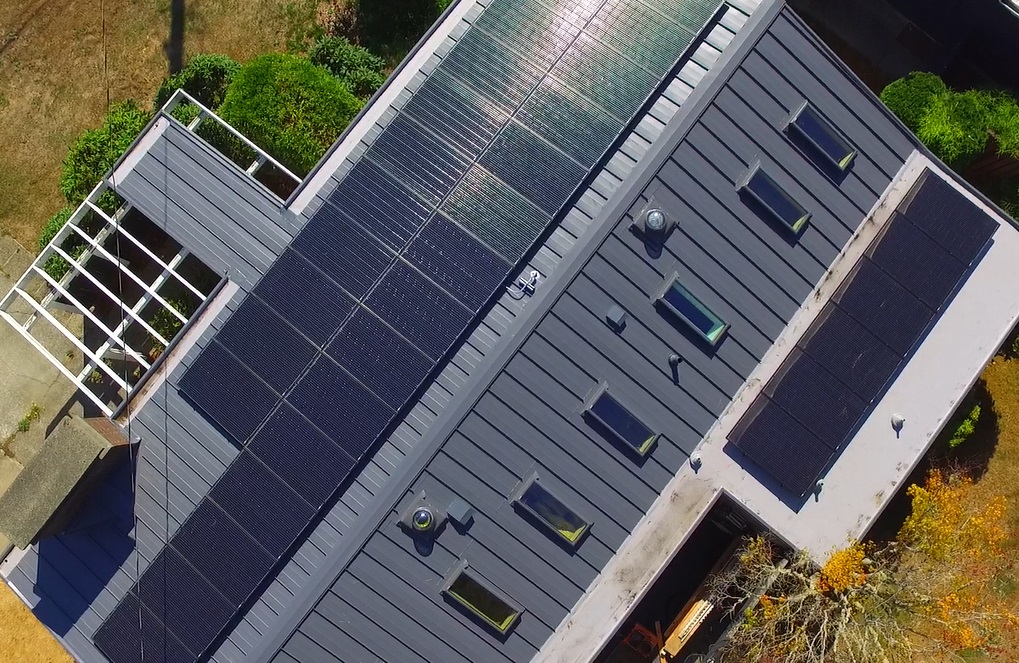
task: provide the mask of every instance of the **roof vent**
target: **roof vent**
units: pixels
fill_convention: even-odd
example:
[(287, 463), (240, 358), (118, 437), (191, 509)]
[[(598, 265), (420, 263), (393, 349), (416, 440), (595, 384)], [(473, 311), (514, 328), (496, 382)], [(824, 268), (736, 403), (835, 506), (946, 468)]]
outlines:
[(428, 542), (440, 533), (446, 520), (446, 512), (429, 501), (424, 491), (421, 491), (403, 513), (399, 523), (404, 530), (418, 540)]
[(640, 228), (646, 240), (657, 242), (665, 241), (674, 224), (660, 208), (652, 208), (645, 213), (641, 221)]

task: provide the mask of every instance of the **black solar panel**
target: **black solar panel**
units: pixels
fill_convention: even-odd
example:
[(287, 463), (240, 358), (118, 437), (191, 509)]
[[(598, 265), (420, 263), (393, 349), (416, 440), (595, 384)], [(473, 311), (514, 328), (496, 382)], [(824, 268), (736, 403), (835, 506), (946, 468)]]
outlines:
[[(507, 112), (514, 112), (529, 92), (539, 81), (543, 72), (516, 54), (509, 51), (492, 38), (477, 30), (469, 30), (442, 62), (441, 70), (461, 80), (496, 103)], [(498, 5), (504, 5), (509, 3), (493, 3), (492, 8)]]
[(413, 96), (403, 111), (442, 140), (472, 158), (476, 158), (508, 119), (508, 115), (481, 94), (439, 69), (433, 74)]
[[(681, 27), (657, 11), (653, 10), (641, 0), (623, 0), (615, 3), (606, 3), (595, 17), (586, 32), (612, 47), (626, 54), (645, 69), (658, 77), (664, 77), (694, 38), (694, 32)], [(703, 21), (695, 28), (700, 29)]]
[(857, 396), (869, 404), (879, 394), (900, 363), (901, 358), (879, 339), (846, 314), (830, 303), (819, 317), (817, 325), (801, 342), (804, 351), (829, 372), (847, 384)]
[(934, 312), (866, 258), (862, 258), (848, 285), (833, 297), (840, 308), (877, 336), (901, 357), (907, 354), (934, 316)]
[(423, 352), (434, 359), (441, 357), (465, 328), (473, 314), (406, 263), (398, 262), (392, 267), (366, 301), (365, 304)]
[[(195, 362), (180, 380), (179, 386), (181, 391), (190, 401), (198, 406), (227, 433), (232, 442), (239, 446), (244, 444), (258, 425), (270, 413), (280, 397), (241, 364), (217, 341), (213, 340), (203, 350)], [(242, 398), (235, 397), (242, 393)]]
[(351, 457), (311, 424), (287, 403), (283, 403), (253, 438), (247, 449), (273, 470), (277, 475), (306, 501), (318, 510), (343, 482), (356, 460)]
[(773, 403), (779, 406), (815, 435), (818, 440), (830, 449), (835, 450), (841, 446), (854, 428), (867, 407), (867, 403), (807, 355), (797, 350), (783, 363), (781, 371), (774, 377), (765, 392), (769, 394)]
[(93, 641), (99, 649), (108, 659), (117, 663), (194, 663), (200, 654), (187, 651), (174, 635), (169, 633), (158, 619), (145, 609), (139, 610), (140, 604), (135, 594), (128, 594), (116, 607), (93, 637)]
[[(172, 548), (166, 546), (153, 561), (133, 590), (147, 610), (155, 615), (186, 649), (197, 654), (202, 652), (217, 635), (222, 626), (233, 616), (234, 608), (218, 591)], [(183, 603), (177, 599), (181, 594), (196, 597), (191, 603)]]
[(587, 35), (581, 35), (574, 45), (552, 69), (552, 74), (615, 117), (622, 120), (633, 116), (656, 85), (656, 77), (632, 62), (620, 58), (616, 52), (602, 43)]
[(492, 145), (480, 159), (480, 164), (550, 215), (557, 212), (580, 183), (588, 171), (515, 121), (511, 122), (499, 134)]
[(247, 305), (241, 306), (230, 318), (217, 335), (216, 341), (231, 349), (237, 360), (248, 367), (278, 393), (285, 393), (295, 380), (306, 368), (317, 351), (315, 346), (272, 310), (256, 298), (251, 298)]
[(896, 214), (870, 255), (871, 260), (933, 310), (940, 310), (952, 292), (967, 268), (901, 215)]
[[(367, 152), (366, 157), (398, 180), (408, 189), (432, 205), (436, 205), (443, 199), (471, 165), (471, 157), (453, 148), (406, 115), (400, 114), (390, 122), (386, 129), (373, 143)], [(415, 159), (414, 155), (428, 154), (428, 160)]]
[(594, 104), (553, 78), (547, 78), (526, 101), (516, 118), (540, 136), (548, 140), (582, 165), (590, 167), (599, 159), (619, 132), (619, 123)]
[(210, 498), (274, 558), (279, 558), (293, 543), (313, 516), (315, 510), (251, 453), (244, 451), (233, 461), (230, 472), (217, 482), (209, 494)]
[(362, 455), (385, 427), (394, 414), (394, 410), (327, 357), (321, 356), (302, 379), (297, 384), (287, 400), (341, 447), (347, 454), (356, 459)]
[(747, 414), (729, 439), (749, 458), (796, 495), (803, 495), (815, 485), (817, 478), (828, 464), (835, 452), (819, 440), (781, 408), (761, 395), (755, 403), (756, 409)]
[(358, 311), (326, 351), (358, 380), (394, 409), (401, 407), (425, 378), (433, 367), (433, 362), (405, 339), (401, 337), (373, 314), (363, 309)]
[(475, 166), (452, 192), (450, 196), (440, 209), (452, 219), (467, 229), (511, 263), (516, 263), (530, 247), (534, 240), (550, 221), (551, 216), (483, 169)]
[(312, 264), (322, 271), (355, 299), (362, 298), (394, 258), (394, 254), (388, 250), (366, 230), (352, 222), (326, 202), (305, 229), (294, 241), (291, 246)]
[(951, 184), (928, 170), (914, 187), (903, 211), (910, 220), (963, 263), (968, 265), (981, 254), (982, 250), (997, 228), (997, 222), (971, 202)]
[(299, 329), (316, 344), (322, 345), (331, 337), (354, 308), (354, 300), (304, 258), (289, 247), (254, 289), (254, 294), (282, 317)]
[[(242, 604), (254, 590), (275, 561), (271, 556), (212, 502), (206, 498), (197, 506), (192, 514), (172, 538), (170, 545), (185, 559), (236, 608)], [(176, 600), (184, 598), (185, 594), (179, 594)]]
[(528, 62), (542, 69), (547, 69), (558, 59), (579, 33), (584, 15), (590, 16), (591, 9), (582, 10), (583, 14), (570, 16), (574, 20), (565, 20), (572, 8), (565, 2), (558, 2), (558, 6), (551, 10), (536, 0), (518, 0), (514, 2), (493, 3), (492, 10), (484, 12), (474, 24), (477, 28), (494, 37)]
[(459, 226), (438, 214), (425, 227), (417, 238), (409, 245), (405, 257), (428, 277), (437, 283), (472, 311), (478, 311), (509, 274), (510, 264), (473, 238)]
[[(375, 162), (368, 160), (359, 162), (358, 168), (352, 169), (328, 196), (328, 202), (378, 240), (396, 250), (400, 250), (428, 217), (432, 208), (426, 204), (392, 173)], [(326, 226), (313, 226), (320, 215), (316, 214), (299, 236), (329, 231), (331, 223)]]

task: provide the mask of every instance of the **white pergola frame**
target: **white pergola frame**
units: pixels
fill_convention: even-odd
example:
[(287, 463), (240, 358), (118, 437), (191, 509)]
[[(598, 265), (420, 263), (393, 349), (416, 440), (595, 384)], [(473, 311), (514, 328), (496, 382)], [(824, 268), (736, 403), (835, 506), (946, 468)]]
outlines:
[[(190, 253), (183, 246), (169, 261), (164, 261), (142, 242), (123, 227), (121, 222), (133, 207), (126, 200), (112, 216), (98, 206), (99, 198), (108, 191), (116, 192), (112, 183), (116, 165), (93, 190), (0, 302), (0, 315), (55, 367), (109, 417), (132, 396), (132, 384), (108, 364), (108, 360), (134, 362), (144, 371), (151, 370), (153, 363), (146, 354), (126, 343), (126, 332), (132, 324), (137, 324), (166, 350), (173, 339), (163, 338), (140, 313), (153, 302), (186, 326), (189, 319), (173, 307), (160, 292), (165, 284), (175, 281), (198, 298), (200, 308), (208, 297), (176, 271)], [(255, 152), (256, 158), (244, 171), (251, 177), (268, 162), (299, 184), (301, 180), (277, 161), (182, 90), (177, 90), (158, 115), (176, 123), (169, 113), (182, 103), (193, 103), (198, 109), (198, 116), (185, 127), (193, 133), (206, 120), (213, 119)], [(79, 277), (86, 279), (121, 311), (122, 321), (114, 327), (105, 324), (86, 306), (69, 292), (70, 282)], [(32, 330), (40, 319), (49, 323), (81, 353), (85, 360), (82, 370), (74, 374), (43, 342)], [(104, 260), (116, 266), (122, 276), (142, 289), (137, 302), (124, 302), (85, 268), (91, 260)], [(151, 283), (139, 276), (128, 262), (113, 254), (102, 245), (115, 233), (138, 249), (162, 270)], [(60, 309), (80, 314), (107, 336), (98, 348), (92, 349), (53, 314)], [(92, 388), (91, 376), (97, 371), (115, 385), (124, 397), (113, 406)], [(68, 264), (67, 272), (58, 280), (45, 271), (44, 265), (55, 255)], [(84, 250), (75, 258), (60, 247), (71, 236), (84, 242)], [(82, 223), (91, 217), (102, 224), (94, 236), (82, 228)], [(29, 293), (45, 285), (45, 294), (37, 299)], [(128, 154), (146, 142), (143, 134)], [(118, 166), (126, 159), (126, 155), (118, 161)]]

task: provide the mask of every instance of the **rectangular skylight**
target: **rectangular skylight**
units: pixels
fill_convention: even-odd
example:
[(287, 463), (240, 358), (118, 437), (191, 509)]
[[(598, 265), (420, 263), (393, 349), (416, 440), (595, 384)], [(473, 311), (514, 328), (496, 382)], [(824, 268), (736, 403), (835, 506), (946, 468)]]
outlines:
[(762, 169), (760, 163), (755, 163), (751, 167), (745, 182), (740, 188), (745, 191), (779, 222), (790, 229), (794, 233), (798, 233), (808, 221), (811, 215), (800, 205), (768, 175)]
[(558, 498), (539, 482), (537, 475), (533, 475), (523, 486), (513, 501), (515, 505), (527, 512), (561, 538), (571, 545), (576, 545), (589, 527), (589, 523)]
[(804, 103), (792, 118), (787, 126), (787, 130), (794, 130), (810, 144), (821, 155), (829, 160), (840, 170), (844, 170), (851, 164), (856, 152), (849, 144), (808, 102)]
[(444, 594), (468, 610), (485, 624), (501, 634), (505, 634), (510, 630), (522, 611), (493, 587), (469, 571), (465, 561), (455, 571), (442, 590)]
[(679, 282), (678, 275), (674, 274), (666, 280), (665, 288), (657, 299), (667, 309), (713, 347), (718, 344), (728, 328), (728, 324), (723, 321)]
[(640, 456), (646, 455), (657, 439), (658, 435), (638, 418), (626, 407), (619, 402), (608, 390), (607, 385), (603, 383), (596, 391), (584, 412), (602, 426), (617, 439)]

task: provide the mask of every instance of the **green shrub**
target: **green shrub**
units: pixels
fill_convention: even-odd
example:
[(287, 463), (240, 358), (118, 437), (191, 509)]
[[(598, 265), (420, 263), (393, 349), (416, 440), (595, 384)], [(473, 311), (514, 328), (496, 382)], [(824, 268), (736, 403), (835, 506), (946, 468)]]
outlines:
[(314, 64), (325, 68), (348, 87), (356, 96), (364, 98), (370, 97), (384, 82), (386, 77), (385, 71), (386, 65), (385, 61), (364, 48), (354, 45), (344, 37), (324, 37), (317, 40), (309, 52), (308, 58)]
[[(183, 322), (168, 310), (160, 306), (149, 321), (149, 325), (161, 336), (168, 341), (172, 340), (183, 327)], [(187, 319), (194, 313), (195, 307), (191, 300), (170, 299), (166, 302)], [(165, 349), (156, 337), (151, 337), (153, 346), (161, 351)]]
[(917, 132), (921, 122), (933, 97), (948, 91), (946, 84), (937, 75), (925, 72), (912, 72), (906, 76), (890, 83), (881, 93), (880, 97), (882, 102), (906, 124), (912, 131)]
[(992, 96), (985, 92), (972, 90), (960, 93), (951, 91), (944, 92), (933, 96), (916, 132), (922, 142), (943, 161), (956, 167), (964, 165), (983, 152), (986, 146), (988, 137), (988, 117), (994, 102)]
[(325, 70), (300, 57), (282, 54), (266, 54), (255, 58), (241, 68), (228, 89), (220, 114), (224, 120), (279, 160), (288, 168), (301, 176), (308, 172), (361, 108), (363, 102), (355, 97), (342, 83)]
[(149, 120), (149, 114), (140, 109), (134, 101), (126, 101), (113, 106), (105, 118), (102, 127), (85, 131), (75, 140), (63, 162), (60, 183), (61, 192), (70, 204), (77, 205), (86, 197), (143, 129)]
[(954, 449), (964, 443), (974, 433), (976, 425), (980, 417), (981, 409), (979, 405), (974, 405), (972, 409), (966, 417), (958, 426), (949, 441), (949, 447)]
[(1014, 97), (1006, 93), (1000, 93), (995, 96), (993, 105), (989, 113), (988, 126), (997, 143), (999, 152), (1014, 157), (1019, 157), (1019, 104)]
[(444, 11), (451, 5), (453, 0), (435, 0), (436, 7), (440, 12)]
[(40, 234), (38, 241), (38, 245), (40, 253), (44, 249), (66, 223), (73, 213), (75, 208), (69, 207), (65, 207), (59, 211), (47, 221)]
[(183, 89), (200, 103), (208, 108), (215, 110), (222, 104), (228, 85), (242, 65), (226, 55), (210, 54), (202, 54), (192, 57), (181, 71), (165, 79), (156, 94), (154, 105), (155, 109), (161, 108), (177, 89)]

